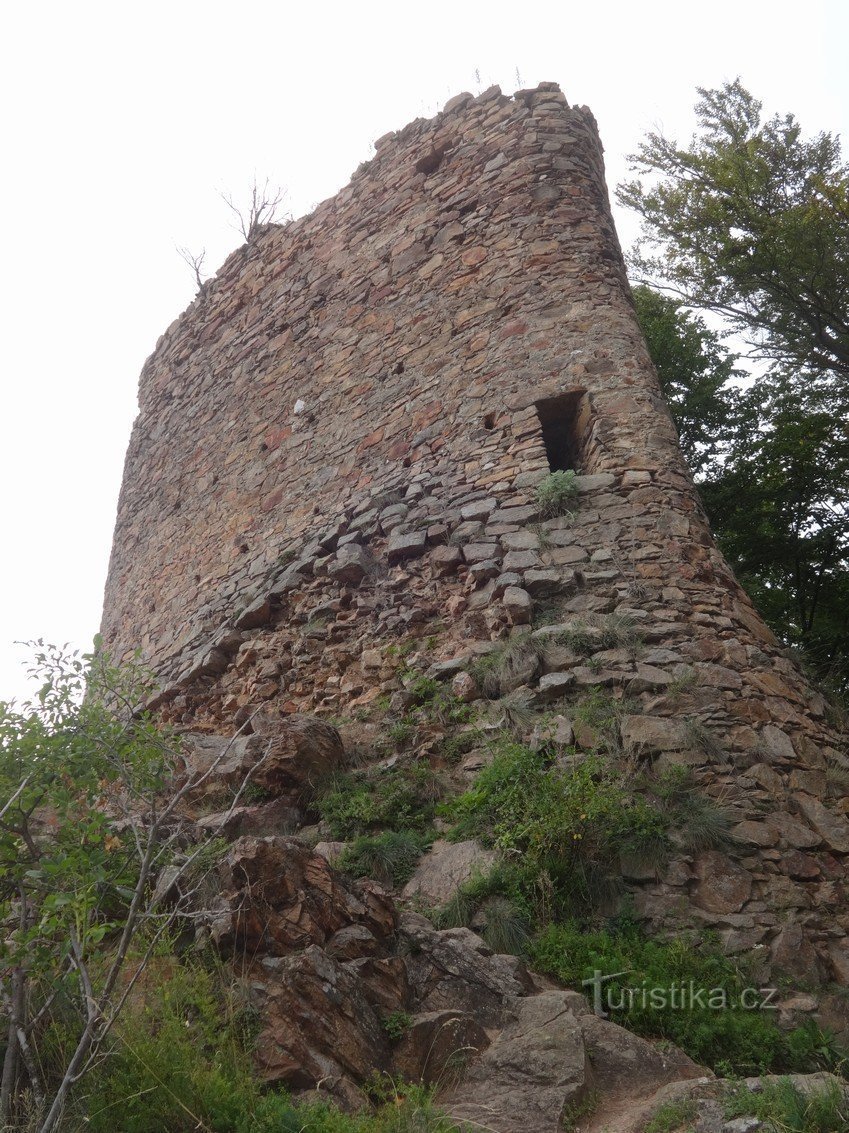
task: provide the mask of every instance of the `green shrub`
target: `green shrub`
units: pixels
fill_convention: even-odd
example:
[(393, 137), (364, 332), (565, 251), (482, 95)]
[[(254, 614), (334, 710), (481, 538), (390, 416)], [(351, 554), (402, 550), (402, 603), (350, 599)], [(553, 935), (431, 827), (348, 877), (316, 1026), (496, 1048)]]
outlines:
[(837, 1083), (829, 1083), (808, 1093), (802, 1091), (787, 1078), (765, 1084), (757, 1094), (741, 1083), (734, 1087), (726, 1098), (725, 1111), (727, 1117), (755, 1116), (780, 1133), (844, 1133), (849, 1126), (849, 1105), (843, 1091)]
[(345, 850), (336, 864), (338, 868), (356, 877), (370, 877), (384, 884), (401, 887), (409, 880), (420, 857), (433, 840), (433, 835), (424, 832), (402, 831), (386, 831), (378, 835), (361, 837)]
[(559, 470), (551, 473), (538, 485), (536, 493), (536, 501), (541, 514), (546, 518), (571, 515), (570, 505), (574, 503), (578, 495), (578, 487), (576, 473), (571, 470)]
[[(609, 1007), (612, 1020), (641, 1034), (674, 1042), (696, 1061), (719, 1072), (745, 1075), (771, 1071), (809, 1071), (823, 1068), (822, 1035), (817, 1028), (799, 1028), (787, 1034), (779, 1029), (770, 1012), (739, 1007), (741, 990), (752, 985), (745, 968), (722, 954), (715, 943), (678, 938), (665, 942), (647, 939), (635, 925), (626, 923), (615, 931), (585, 931), (574, 922), (549, 926), (529, 946), (530, 959), (535, 967), (586, 993), (583, 981), (592, 978), (595, 972), (619, 976), (604, 983), (603, 1007)], [(716, 993), (711, 1007), (707, 995), (704, 1006), (688, 998), (690, 987)], [(668, 991), (676, 987), (681, 998), (687, 992), (686, 1007), (674, 1002)], [(664, 989), (664, 1003), (652, 1002), (650, 989)], [(715, 1005), (724, 1000), (727, 1006), (721, 1009)], [(632, 998), (627, 989), (636, 989)]]
[(443, 788), (441, 778), (426, 764), (413, 764), (395, 768), (348, 772), (330, 779), (316, 800), (315, 806), (322, 818), (327, 822), (334, 837), (346, 840), (381, 830), (421, 830), (432, 822), (436, 803), (441, 796)]
[(396, 1043), (408, 1032), (412, 1023), (412, 1017), (409, 1013), (399, 1010), (392, 1012), (382, 1020), (382, 1024), (383, 1028), (392, 1043)]
[(250, 1042), (249, 1019), (227, 1002), (218, 976), (199, 967), (174, 966), (146, 1003), (129, 1011), (116, 1029), (112, 1053), (92, 1075), (84, 1098), (85, 1124), (94, 1133), (112, 1133), (118, 1127), (125, 1133), (184, 1133), (205, 1127), (217, 1133), (261, 1133), (295, 1128), (293, 1106), (283, 1095), (262, 1095), (258, 1081), (252, 1077), (248, 1050)]
[[(629, 790), (623, 774), (597, 755), (575, 755), (564, 765), (552, 762), (544, 749), (534, 751), (516, 742), (501, 741), (492, 763), (481, 771), (473, 787), (444, 809), (457, 820), (452, 838), (478, 837), (485, 843), (522, 858), (523, 891), (537, 889), (536, 919), (565, 913), (574, 907), (603, 903), (617, 886), (621, 852), (639, 855), (650, 846), (652, 854), (665, 847), (666, 820), (645, 799)], [(541, 906), (551, 904), (548, 915)]]

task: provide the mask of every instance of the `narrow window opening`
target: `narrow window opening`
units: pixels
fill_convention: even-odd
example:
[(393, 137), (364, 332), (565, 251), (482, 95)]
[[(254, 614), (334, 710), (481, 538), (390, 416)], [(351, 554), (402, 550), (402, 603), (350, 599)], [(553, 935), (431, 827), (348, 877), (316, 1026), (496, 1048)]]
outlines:
[(540, 423), (550, 471), (587, 471), (586, 440), (589, 422), (589, 409), (585, 391), (573, 391), (558, 396), (541, 400), (535, 404)]
[(495, 412), (490, 412), (485, 415), (483, 419), (483, 425), (485, 429), (490, 430), (494, 429), (495, 423)]

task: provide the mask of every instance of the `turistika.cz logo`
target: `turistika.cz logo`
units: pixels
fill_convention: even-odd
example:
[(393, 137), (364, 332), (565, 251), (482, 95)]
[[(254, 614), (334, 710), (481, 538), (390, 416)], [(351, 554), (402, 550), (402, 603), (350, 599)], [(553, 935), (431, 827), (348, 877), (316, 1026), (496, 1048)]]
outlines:
[(636, 985), (611, 983), (628, 974), (629, 970), (606, 974), (596, 969), (591, 977), (582, 981), (582, 986), (592, 988), (593, 1011), (596, 1015), (605, 1018), (612, 1012), (629, 1010), (637, 1008), (660, 1011), (670, 1010), (683, 1011), (712, 1010), (716, 1011), (735, 1010), (777, 1010), (778, 1004), (774, 1002), (778, 989), (746, 987), (732, 992), (723, 987), (706, 988), (697, 986), (693, 980), (662, 986), (652, 985), (646, 982)]

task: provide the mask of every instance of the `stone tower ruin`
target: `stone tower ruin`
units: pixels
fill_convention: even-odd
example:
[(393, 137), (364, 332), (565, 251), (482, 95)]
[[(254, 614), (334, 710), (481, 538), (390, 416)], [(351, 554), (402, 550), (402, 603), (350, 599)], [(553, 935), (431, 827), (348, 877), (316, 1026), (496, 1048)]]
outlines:
[[(632, 877), (638, 912), (658, 927), (685, 922), (714, 927), (729, 951), (759, 949), (774, 969), (816, 980), (849, 980), (849, 911), (844, 890), (849, 808), (828, 774), (843, 759), (822, 698), (809, 687), (761, 620), (716, 548), (637, 324), (605, 187), (601, 146), (591, 112), (569, 106), (554, 83), (506, 97), (497, 89), (453, 99), (440, 114), (383, 137), (347, 187), (301, 220), (264, 228), (235, 253), (159, 340), (141, 375), (138, 414), (126, 462), (103, 614), (103, 646), (119, 660), (139, 647), (163, 678), (157, 710), (182, 727), (223, 735), (254, 705), (269, 714), (349, 712), (403, 692), (396, 647), (425, 673), (475, 697), (471, 659), (514, 634), (542, 635), (576, 623), (597, 647), (577, 653), (564, 647), (531, 664), (512, 691), (537, 710), (567, 716), (570, 700), (598, 688), (623, 706), (618, 725), (623, 746), (640, 758), (685, 763), (734, 814), (735, 850), (680, 857), (663, 877)], [(536, 488), (554, 470), (578, 473), (574, 516), (545, 517)], [(617, 648), (608, 631), (616, 619), (635, 627), (642, 643), (638, 652)]]

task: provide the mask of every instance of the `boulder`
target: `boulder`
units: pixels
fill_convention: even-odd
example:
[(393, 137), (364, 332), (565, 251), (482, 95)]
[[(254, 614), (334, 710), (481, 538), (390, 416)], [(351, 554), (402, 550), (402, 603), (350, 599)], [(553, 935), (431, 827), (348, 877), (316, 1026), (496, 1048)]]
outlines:
[(349, 543), (342, 546), (337, 550), (335, 558), (328, 564), (328, 572), (337, 582), (356, 586), (368, 575), (373, 568), (373, 561), (364, 547), (356, 543)]
[(831, 849), (841, 853), (849, 853), (849, 821), (830, 810), (817, 799), (812, 796), (800, 792), (792, 796), (794, 803), (805, 818)]
[(529, 593), (520, 586), (508, 586), (504, 592), (502, 601), (509, 620), (512, 625), (525, 625), (531, 622), (533, 603)]
[(210, 930), (212, 938), (222, 952), (280, 956), (312, 944), (322, 944), (345, 926), (362, 924), (376, 941), (386, 940), (395, 930), (395, 913), (390, 899), (379, 887), (365, 883), (348, 883), (332, 870), (326, 859), (294, 839), (281, 837), (243, 837), (233, 844), (219, 867), (220, 893), (213, 909)]
[(506, 997), (522, 995), (534, 990), (534, 984), (526, 968), (516, 957), (494, 955), (482, 939), (469, 929), (459, 928), (439, 931), (425, 918), (413, 912), (401, 915), (399, 935), (408, 952), (407, 961), (408, 976), (420, 1010), (427, 1011), (454, 1009), (470, 1013), (483, 1027), (498, 1026), (503, 1019), (503, 1007)]
[(199, 788), (200, 794), (213, 794), (223, 788), (238, 788), (250, 773), (251, 782), (269, 792), (279, 793), (310, 788), (344, 760), (344, 749), (338, 731), (324, 720), (304, 713), (277, 718), (256, 717), (256, 734), (228, 738), (210, 735), (189, 734), (183, 737), (189, 774), (209, 776)]
[(512, 1000), (508, 1022), (491, 1044), (470, 1066), (462, 1081), (439, 1100), (452, 1120), (495, 1133), (561, 1133), (570, 1109), (590, 1091), (592, 1074), (578, 1017), (573, 1012), (570, 998), (561, 991), (548, 991), (532, 997)]
[(394, 564), (413, 558), (421, 556), (426, 551), (427, 535), (426, 530), (419, 530), (400, 533), (391, 536), (387, 544), (386, 552), (389, 563)]
[(417, 1015), (393, 1052), (393, 1067), (404, 1079), (429, 1084), (437, 1083), (443, 1086), (460, 1076), (468, 1061), (489, 1045), (489, 1036), (470, 1013), (447, 1009)]
[(316, 946), (310, 946), (302, 954), (280, 960), (266, 959), (250, 986), (251, 1001), (262, 1017), (262, 1028), (255, 1046), (254, 1060), (264, 1080), (298, 1090), (322, 1087), (346, 1108), (360, 1108), (363, 1098), (357, 1084), (390, 1067), (389, 1041), (377, 1011), (369, 1002), (360, 978)]
[(403, 890), (402, 896), (407, 899), (416, 897), (433, 907), (445, 904), (460, 886), (476, 874), (487, 874), (497, 859), (494, 851), (484, 849), (477, 841), (471, 840), (456, 843), (437, 841), (420, 861), (412, 877)]

